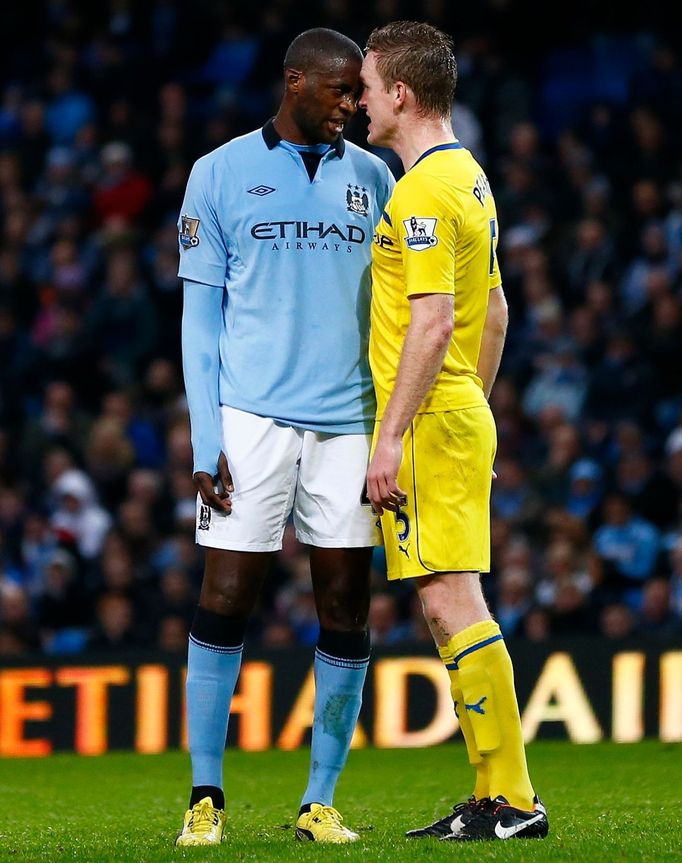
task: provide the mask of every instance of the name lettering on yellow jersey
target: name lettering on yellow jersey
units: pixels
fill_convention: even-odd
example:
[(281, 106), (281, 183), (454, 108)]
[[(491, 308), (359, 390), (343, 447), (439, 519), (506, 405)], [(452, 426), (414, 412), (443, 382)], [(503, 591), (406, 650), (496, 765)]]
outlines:
[(485, 173), (481, 172), (476, 178), (474, 186), (472, 190), (473, 194), (482, 206), (484, 206), (486, 198), (491, 192), (490, 185)]
[(394, 244), (392, 239), (386, 235), (380, 234), (378, 232), (373, 234), (373, 242), (381, 248), (392, 247)]

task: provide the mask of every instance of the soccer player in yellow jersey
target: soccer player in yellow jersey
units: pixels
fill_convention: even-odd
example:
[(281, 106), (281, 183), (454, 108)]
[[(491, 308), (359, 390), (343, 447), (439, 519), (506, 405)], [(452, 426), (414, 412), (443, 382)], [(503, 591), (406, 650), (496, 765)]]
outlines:
[(366, 487), (373, 506), (381, 518), (390, 579), (413, 578), (431, 631), (451, 681), (453, 699), (476, 779), (472, 797), (435, 823), (406, 835), (458, 841), (487, 839), (542, 838), (549, 832), (545, 808), (536, 796), (528, 774), (511, 661), (497, 623), (492, 619), (481, 589), (480, 574), (490, 570), (490, 493), (496, 444), (495, 425), (487, 400), (499, 367), (507, 326), (507, 309), (495, 252), (498, 234), (495, 202), (484, 171), (452, 134), (451, 110), (456, 82), (456, 65), (450, 37), (428, 24), (400, 20), (371, 32), (362, 71), (363, 92), (359, 104), (368, 114), (368, 143), (393, 148), (405, 167), (376, 229), (373, 250), (370, 361), (379, 406)]

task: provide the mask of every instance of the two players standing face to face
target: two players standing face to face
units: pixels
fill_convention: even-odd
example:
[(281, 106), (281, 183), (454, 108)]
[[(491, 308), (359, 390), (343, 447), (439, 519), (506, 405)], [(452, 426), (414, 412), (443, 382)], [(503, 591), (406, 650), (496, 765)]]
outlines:
[[(292, 512), (298, 538), (311, 546), (311, 574), (321, 630), (315, 657), (316, 690), (310, 773), (297, 824), (297, 838), (327, 842), (353, 842), (358, 836), (344, 827), (331, 801), (357, 719), (369, 654), (366, 624), (375, 515), (359, 503), (372, 442), (367, 488), (375, 511), (381, 514), (390, 578), (414, 578), (437, 647), (451, 678), (453, 697), (476, 776), (473, 798), (439, 823), (451, 840), (546, 834), (546, 818), (537, 808), (526, 767), (510, 662), (498, 627), (490, 618), (478, 577), (489, 568), (489, 494), (496, 435), (487, 400), (503, 349), (506, 307), (494, 250), (497, 234), (493, 195), (483, 203), (472, 194), (485, 174), (453, 136), (449, 118), (456, 73), (449, 38), (430, 26), (398, 21), (371, 34), (366, 59), (355, 44), (331, 30), (308, 31), (292, 43), (285, 59), (285, 95), (275, 118), (262, 129), (228, 143), (195, 164), (185, 197), (182, 222), (195, 228), (179, 273), (184, 280), (183, 360), (200, 501), (196, 540), (208, 549), (200, 602), (190, 635), (187, 695), (193, 788), (179, 844), (219, 843), (225, 819), (222, 762), (229, 705), (239, 671), (244, 631), (271, 556), (280, 546), (286, 518)], [(340, 225), (362, 218), (365, 242), (344, 260), (311, 244), (285, 260), (276, 243), (266, 247), (234, 220), (235, 210), (261, 212), (256, 197), (274, 192), (268, 218)], [(343, 128), (355, 111), (360, 67), (364, 86), (360, 102), (370, 116), (369, 141), (394, 148), (407, 172), (395, 188), (384, 162), (341, 139)], [(368, 270), (373, 227), (370, 375), (366, 355)], [(321, 717), (340, 703), (347, 707), (331, 734)], [(369, 192), (358, 207), (346, 195), (354, 188)], [(212, 490), (216, 472), (233, 497)], [(227, 188), (243, 192), (237, 204), (225, 198)], [(460, 312), (458, 329), (452, 320), (455, 294)], [(224, 315), (223, 291), (230, 294), (230, 315)], [(431, 826), (413, 835), (440, 835)], [(244, 339), (243, 317), (252, 323)], [(326, 292), (320, 320), (320, 289)]]

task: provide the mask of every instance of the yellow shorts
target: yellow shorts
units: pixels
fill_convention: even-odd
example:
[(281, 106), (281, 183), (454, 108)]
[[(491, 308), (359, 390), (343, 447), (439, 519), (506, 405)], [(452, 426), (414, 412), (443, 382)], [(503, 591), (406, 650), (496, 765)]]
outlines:
[[(490, 571), (490, 497), (493, 465), (496, 449), (496, 429), (489, 406), (483, 405), (454, 411), (418, 414), (403, 438), (403, 457), (397, 484), (407, 492), (407, 504), (396, 513), (386, 511), (381, 518), (389, 580), (417, 577), (441, 572)], [(375, 440), (380, 426), (376, 423)]]

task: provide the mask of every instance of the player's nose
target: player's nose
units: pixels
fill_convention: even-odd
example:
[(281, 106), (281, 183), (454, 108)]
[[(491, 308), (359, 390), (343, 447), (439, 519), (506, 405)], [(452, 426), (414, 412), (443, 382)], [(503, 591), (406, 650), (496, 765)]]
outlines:
[(346, 113), (350, 115), (354, 114), (357, 110), (358, 102), (356, 94), (352, 93), (344, 93), (342, 96), (339, 107)]

